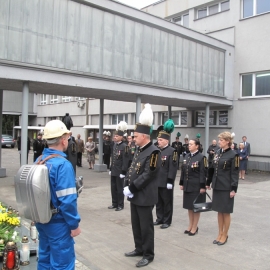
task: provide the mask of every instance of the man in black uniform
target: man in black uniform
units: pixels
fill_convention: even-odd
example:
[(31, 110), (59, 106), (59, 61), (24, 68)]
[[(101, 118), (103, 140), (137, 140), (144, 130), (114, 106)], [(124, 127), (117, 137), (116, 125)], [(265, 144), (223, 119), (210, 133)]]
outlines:
[(212, 143), (212, 145), (210, 145), (207, 151), (208, 155), (209, 153), (208, 160), (208, 164), (209, 164), (208, 168), (213, 168), (213, 163), (212, 165), (213, 159), (215, 154), (219, 148), (219, 146), (217, 144), (216, 140), (213, 140)]
[(112, 153), (111, 158), (111, 163), (109, 175), (111, 176), (111, 187), (112, 205), (107, 208), (110, 209), (115, 209), (115, 211), (119, 211), (123, 210), (124, 206), (124, 196), (123, 192), (124, 184), (124, 178), (126, 174), (128, 167), (128, 154), (126, 151), (126, 144), (122, 141), (124, 133), (127, 127), (127, 123), (121, 121), (118, 125), (114, 137), (114, 144)]
[[(171, 225), (173, 212), (173, 193), (174, 183), (177, 171), (177, 163), (178, 155), (177, 150), (170, 146), (169, 147), (170, 133), (164, 130), (159, 132), (158, 139), (158, 144), (161, 151), (160, 160), (161, 158), (161, 166), (159, 172), (157, 176), (158, 186), (158, 202), (156, 205), (156, 212), (157, 218), (153, 225), (163, 224), (159, 227), (162, 229), (166, 229)], [(166, 122), (163, 127), (166, 128)], [(170, 118), (167, 122), (172, 121)]]
[(128, 137), (127, 135), (127, 139), (128, 143), (127, 145), (128, 149), (129, 157), (128, 167), (130, 167), (132, 161), (135, 153), (136, 147), (135, 142), (134, 142), (132, 137), (130, 134)]
[(38, 138), (34, 140), (33, 145), (33, 149), (34, 155), (33, 162), (35, 162), (37, 158), (41, 155), (42, 155), (43, 150), (45, 146), (44, 146), (42, 138), (42, 134), (40, 133), (38, 133), (37, 137)]
[(181, 157), (183, 145), (182, 144), (179, 140), (179, 138), (181, 135), (181, 134), (179, 131), (177, 134), (176, 141), (172, 143), (172, 148), (174, 148), (176, 150), (178, 158), (177, 164), (177, 168), (179, 169), (180, 155)]
[(182, 150), (183, 155), (183, 159), (190, 151), (189, 150), (189, 137), (186, 133), (186, 135), (184, 139), (185, 144), (184, 142)]
[(154, 260), (154, 231), (152, 209), (158, 200), (158, 188), (156, 178), (160, 164), (159, 151), (157, 147), (153, 145), (150, 139), (150, 130), (153, 119), (153, 115), (150, 104), (146, 104), (144, 109), (141, 114), (140, 119), (140, 123), (137, 123), (134, 129), (134, 137), (138, 148), (135, 153), (134, 158), (125, 179), (125, 185), (124, 192), (130, 202), (132, 228), (135, 245), (135, 250), (124, 254), (128, 257), (143, 256), (143, 258), (135, 265), (138, 267), (142, 267), (147, 265)]
[(104, 141), (103, 142), (103, 160), (104, 164), (108, 165), (107, 166), (107, 169), (109, 169), (110, 165), (111, 147), (111, 142), (109, 136), (106, 136)]
[(73, 123), (72, 119), (69, 114), (70, 113), (66, 113), (64, 117), (63, 116), (62, 121), (66, 126), (68, 130), (72, 129), (70, 128), (73, 127)]
[(77, 155), (77, 146), (75, 140), (75, 138), (73, 137), (71, 132), (70, 132), (68, 140), (68, 146), (66, 151), (64, 152), (66, 155), (67, 160), (69, 160), (73, 167), (76, 176)]

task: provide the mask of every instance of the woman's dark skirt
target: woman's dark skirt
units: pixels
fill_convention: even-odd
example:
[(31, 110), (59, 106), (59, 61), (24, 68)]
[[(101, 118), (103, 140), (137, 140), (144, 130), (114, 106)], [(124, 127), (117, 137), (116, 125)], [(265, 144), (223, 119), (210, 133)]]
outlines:
[(234, 201), (234, 197), (232, 198), (230, 198), (230, 191), (216, 190), (214, 188), (212, 196), (212, 210), (213, 210), (220, 213), (233, 213)]
[(247, 168), (247, 159), (243, 160), (240, 160), (240, 163), (239, 170), (245, 170), (246, 172)]
[[(183, 195), (183, 207), (184, 209), (193, 210), (193, 203), (197, 196), (198, 196), (199, 192), (200, 191), (194, 192), (185, 192), (184, 190)], [(199, 203), (205, 202), (206, 200), (206, 193), (204, 193), (199, 196), (196, 202)]]

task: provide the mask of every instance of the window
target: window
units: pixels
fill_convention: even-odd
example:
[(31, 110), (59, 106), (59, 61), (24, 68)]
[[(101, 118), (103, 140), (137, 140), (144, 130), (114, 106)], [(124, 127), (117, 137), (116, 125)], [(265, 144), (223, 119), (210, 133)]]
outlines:
[(47, 104), (47, 95), (45, 94), (41, 94), (40, 97), (40, 105), (44, 105)]
[[(172, 111), (171, 116), (172, 121), (173, 119), (174, 125), (187, 125), (187, 112), (185, 111), (181, 112), (173, 112)], [(166, 112), (162, 114), (162, 123), (165, 123), (168, 119), (168, 114), (169, 116), (168, 112)]]
[(71, 100), (71, 96), (63, 96), (62, 98), (62, 102), (70, 102)]
[(75, 97), (75, 101), (81, 100), (85, 100), (85, 97)]
[(228, 111), (219, 111), (219, 125), (228, 125)]
[(189, 27), (189, 14), (186, 14), (182, 15), (173, 19), (173, 23), (174, 22), (178, 24), (182, 25), (186, 27)]
[(270, 1), (268, 0), (243, 0), (243, 18), (245, 18), (268, 12), (270, 11)]
[[(205, 125), (205, 112), (203, 111), (197, 111), (196, 114), (196, 125), (203, 126)], [(209, 125), (216, 125), (217, 113), (217, 111), (210, 111), (209, 120)]]
[(248, 97), (265, 96), (269, 96), (270, 94), (270, 71), (267, 71), (269, 72), (250, 74), (242, 75), (242, 97)]
[(112, 115), (112, 119), (111, 124), (113, 125), (117, 125), (120, 121), (124, 121), (127, 122), (128, 120), (128, 114), (115, 114), (117, 115)]
[(56, 95), (50, 95), (50, 103), (53, 104), (58, 102), (58, 96)]
[(216, 4), (197, 9), (197, 19), (203, 18), (211, 15), (216, 14), (223, 11), (229, 10), (230, 6), (230, 1), (223, 1)]

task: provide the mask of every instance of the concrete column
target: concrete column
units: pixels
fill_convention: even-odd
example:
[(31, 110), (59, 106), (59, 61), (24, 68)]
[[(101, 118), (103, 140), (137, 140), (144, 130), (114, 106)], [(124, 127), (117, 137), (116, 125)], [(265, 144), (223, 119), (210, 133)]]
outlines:
[(136, 98), (136, 123), (140, 122), (139, 121), (139, 117), (141, 112), (141, 96), (138, 95)]
[(203, 147), (204, 149), (204, 153), (205, 157), (207, 155), (207, 151), (209, 142), (209, 125), (210, 109), (210, 105), (208, 104), (206, 104), (205, 113), (205, 142)]
[[(2, 138), (2, 123), (3, 119), (2, 115), (4, 114), (2, 114), (3, 104), (3, 91), (4, 90), (0, 89), (0, 138)], [(6, 169), (1, 167), (2, 155), (2, 146), (0, 146), (0, 178), (2, 177), (6, 177)]]
[(107, 170), (107, 165), (105, 164), (103, 164), (103, 123), (104, 105), (104, 99), (100, 99), (100, 104), (99, 121), (99, 159), (98, 164), (95, 164), (94, 167), (94, 171), (102, 172), (106, 172)]
[(22, 113), (21, 132), (21, 165), (23, 165), (27, 164), (27, 148), (28, 128), (28, 110), (29, 90), (29, 84), (28, 82), (24, 82), (23, 84), (22, 99)]
[(168, 119), (171, 119), (172, 113), (172, 107), (170, 106), (168, 106)]

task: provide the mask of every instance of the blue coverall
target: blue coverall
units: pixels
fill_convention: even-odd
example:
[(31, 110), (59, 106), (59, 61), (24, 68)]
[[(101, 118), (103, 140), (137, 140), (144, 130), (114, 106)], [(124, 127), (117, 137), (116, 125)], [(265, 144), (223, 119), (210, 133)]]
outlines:
[(75, 174), (71, 163), (65, 159), (66, 155), (62, 152), (54, 149), (45, 148), (43, 152), (42, 160), (43, 159), (52, 154), (58, 154), (62, 156), (49, 159), (45, 164), (48, 168), (51, 188), (51, 200), (55, 208), (58, 208), (59, 212), (53, 215), (49, 223), (44, 224), (36, 223), (36, 226), (39, 233), (39, 249), (38, 270), (59, 270), (63, 269), (68, 270), (75, 270), (75, 260), (74, 241), (71, 235), (71, 230), (77, 229), (79, 225), (80, 219), (77, 209), (77, 196), (75, 180)]

